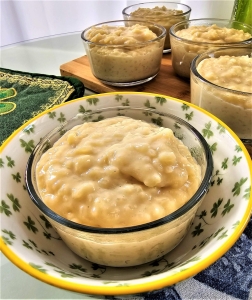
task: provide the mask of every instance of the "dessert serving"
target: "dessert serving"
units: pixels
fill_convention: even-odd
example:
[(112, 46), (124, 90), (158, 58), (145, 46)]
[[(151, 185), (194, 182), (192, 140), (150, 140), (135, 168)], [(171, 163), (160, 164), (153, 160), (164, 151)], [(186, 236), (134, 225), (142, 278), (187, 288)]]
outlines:
[(177, 117), (150, 109), (132, 108), (128, 106), (116, 106), (78, 115), (50, 133), (39, 143), (30, 158), (27, 167), (27, 185), (30, 196), (64, 241), (73, 252), (90, 261), (104, 265), (120, 267), (139, 265), (157, 259), (177, 246), (184, 238), (207, 191), (212, 173), (213, 164), (210, 150), (206, 142), (199, 132), (186, 122)]
[(240, 23), (235, 21), (212, 19), (194, 20), (184, 21), (174, 25), (170, 30), (171, 48), (175, 50), (172, 53), (172, 66), (177, 74), (183, 77), (190, 77), (190, 66), (194, 57), (208, 50), (212, 49), (232, 47), (241, 47), (252, 43), (252, 27), (249, 25)]
[(158, 73), (160, 68), (166, 32), (165, 28), (148, 22), (143, 22), (121, 21), (113, 21), (95, 25), (86, 29), (81, 35), (84, 43), (85, 48), (93, 75), (106, 84), (118, 86), (129, 86), (144, 83), (154, 78)]
[(185, 204), (196, 192), (201, 182), (201, 170), (199, 165), (193, 157), (187, 147), (178, 139), (174, 136), (171, 129), (160, 127), (154, 124), (119, 116), (96, 122), (88, 122), (71, 129), (52, 146), (41, 158), (37, 165), (36, 174), (39, 193), (45, 204), (58, 214), (74, 222), (95, 227), (118, 228), (139, 225), (159, 219), (173, 212)]
[(220, 49), (204, 53), (195, 58), (192, 63), (191, 72), (191, 102), (202, 107), (222, 120), (242, 139), (252, 139), (252, 67), (251, 46), (244, 48), (240, 48)]
[(179, 3), (173, 2), (150, 2), (146, 3), (141, 3), (132, 5), (127, 7), (123, 9), (122, 13), (125, 20), (141, 20), (150, 21), (157, 24), (162, 25), (166, 30), (166, 36), (164, 48), (164, 53), (169, 52), (171, 47), (170, 42), (169, 31), (171, 26), (179, 22), (184, 20), (188, 20), (191, 12), (191, 8), (187, 5)]

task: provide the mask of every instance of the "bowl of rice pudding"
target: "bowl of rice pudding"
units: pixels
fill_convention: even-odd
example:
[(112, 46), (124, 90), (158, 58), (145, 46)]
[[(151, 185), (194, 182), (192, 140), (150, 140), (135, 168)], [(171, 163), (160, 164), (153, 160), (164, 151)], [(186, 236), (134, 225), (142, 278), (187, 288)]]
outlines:
[(195, 19), (193, 20), (183, 21), (173, 25), (170, 29), (170, 35), (172, 54), (172, 66), (176, 74), (182, 77), (190, 78), (190, 66), (193, 58), (202, 53), (211, 49), (237, 47), (242, 47), (252, 43), (252, 26), (240, 22), (221, 19)]
[(170, 28), (175, 24), (181, 21), (188, 20), (191, 12), (191, 8), (187, 5), (181, 3), (162, 1), (156, 1), (154, 2), (150, 2), (134, 4), (127, 7), (123, 9), (122, 13), (125, 20), (137, 20), (150, 21), (157, 24), (162, 25), (166, 30), (166, 36), (164, 48), (164, 53), (167, 53), (171, 51), (169, 32)]
[(124, 87), (138, 85), (150, 81), (158, 74), (161, 64), (166, 33), (166, 29), (159, 25), (154, 24), (150, 22), (140, 21), (136, 22), (131, 20), (123, 20), (119, 21), (112, 21), (94, 25), (84, 30), (81, 35), (92, 72), (94, 76), (104, 84), (115, 86)]
[(196, 212), (208, 191), (213, 169), (212, 155), (208, 144), (203, 136), (189, 123), (171, 114), (162, 113), (152, 109), (124, 106), (102, 108), (91, 112), (80, 113), (51, 132), (37, 145), (29, 159), (26, 172), (26, 182), (29, 195), (35, 204), (56, 230), (66, 244), (73, 252), (91, 262), (106, 266), (119, 267), (135, 266), (156, 260), (172, 250), (184, 239), (194, 219)]
[(251, 45), (241, 48), (233, 48), (210, 50), (198, 56), (192, 61), (191, 70), (191, 102), (201, 107), (216, 116), (225, 123), (246, 143), (252, 144), (252, 56), (252, 46)]

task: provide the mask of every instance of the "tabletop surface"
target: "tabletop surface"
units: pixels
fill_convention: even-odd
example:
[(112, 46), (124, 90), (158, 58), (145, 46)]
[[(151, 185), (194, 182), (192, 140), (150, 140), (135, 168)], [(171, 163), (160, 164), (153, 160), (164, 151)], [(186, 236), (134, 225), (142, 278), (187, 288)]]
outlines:
[[(54, 36), (41, 39), (36, 39), (31, 41), (15, 44), (1, 48), (1, 67), (4, 68), (26, 72), (37, 73), (60, 76), (60, 65), (77, 57), (79, 57), (85, 54), (83, 45), (80, 36), (81, 32), (76, 32), (74, 33)], [(0, 294), (2, 299), (89, 299), (89, 297), (62, 290), (41, 282), (22, 271), (13, 264), (1, 253), (0, 259), (1, 267), (1, 285), (1, 290)], [(85, 90), (85, 96), (94, 93), (89, 90)]]
[[(1, 67), (14, 70), (60, 76), (60, 66), (65, 63), (72, 60), (85, 55), (84, 48), (80, 36), (81, 32), (73, 32), (75, 33), (47, 37), (4, 47), (1, 48)], [(196, 278), (192, 278), (178, 284), (174, 287), (158, 294), (149, 295), (145, 298), (125, 297), (116, 297), (112, 299), (161, 299), (183, 299), (187, 300), (192, 299), (218, 299), (229, 300), (242, 299), (247, 300), (252, 299), (252, 271), (243, 278), (236, 278), (241, 270), (241, 265), (233, 265), (231, 266), (234, 273), (233, 278), (227, 280), (227, 278), (223, 279), (223, 284), (229, 285), (227, 295), (223, 287), (223, 291), (218, 291), (210, 284), (204, 280), (200, 274)], [(75, 293), (57, 288), (41, 282), (20, 270), (13, 264), (1, 253), (1, 299), (101, 299), (97, 297), (90, 298), (89, 296)], [(246, 231), (232, 249), (232, 255), (243, 258), (243, 247), (247, 247), (250, 251), (243, 263), (252, 270), (252, 221), (250, 221)], [(221, 272), (225, 266), (230, 267), (229, 257), (225, 257), (217, 263), (217, 269)], [(243, 286), (239, 295), (235, 291), (235, 283), (238, 280), (243, 280)], [(85, 95), (93, 94), (95, 92), (85, 89)]]
[(74, 33), (58, 35), (27, 41), (28, 42), (18, 43), (7, 46), (1, 48), (1, 67), (21, 71), (55, 75), (60, 75), (60, 71), (59, 66), (67, 61), (68, 61), (85, 54), (81, 38), (81, 32), (74, 32)]

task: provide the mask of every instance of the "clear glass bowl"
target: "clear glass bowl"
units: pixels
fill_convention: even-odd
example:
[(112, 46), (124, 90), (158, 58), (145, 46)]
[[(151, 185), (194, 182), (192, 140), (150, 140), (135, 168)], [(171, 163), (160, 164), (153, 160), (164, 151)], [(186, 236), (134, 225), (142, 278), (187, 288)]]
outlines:
[[(199, 63), (204, 60), (210, 58), (218, 58), (224, 56), (230, 56), (235, 57), (246, 56), (251, 57), (252, 51), (252, 46), (248, 45), (247, 47), (237, 47), (223, 49), (223, 48), (208, 51), (201, 54), (194, 58), (191, 65), (191, 103), (195, 104), (210, 112), (225, 123), (247, 144), (252, 144), (252, 93), (229, 89), (211, 82), (201, 76), (197, 70)], [(224, 74), (220, 71), (220, 74), (223, 78)], [(237, 78), (239, 81), (239, 73), (237, 73)], [(234, 76), (231, 72), (229, 76)], [(230, 80), (227, 76), (226, 81)], [(215, 77), (219, 75), (215, 73)], [(240, 68), (238, 67), (235, 72)]]
[[(183, 120), (173, 115), (159, 112), (151, 109), (124, 107), (126, 106), (106, 108), (88, 113), (78, 115), (61, 126), (56, 128), (42, 139), (35, 148), (28, 161), (26, 171), (26, 183), (28, 192), (32, 200), (41, 212), (46, 217), (56, 230), (69, 248), (78, 255), (92, 262), (109, 266), (122, 267), (138, 265), (152, 261), (164, 255), (172, 250), (182, 241), (189, 229), (195, 216), (196, 212), (208, 190), (213, 170), (213, 162), (211, 152), (207, 143), (200, 133), (193, 127)], [(160, 219), (140, 225), (120, 228), (100, 228), (82, 225), (71, 221), (59, 215), (53, 211), (41, 200), (36, 181), (36, 175), (35, 168), (42, 154), (49, 148), (61, 137), (63, 132), (67, 131), (75, 126), (87, 122), (96, 121), (102, 118), (108, 118), (118, 116), (118, 114), (133, 118), (139, 120), (144, 120), (151, 123), (154, 120), (162, 120), (162, 126), (170, 128), (178, 138), (183, 139), (183, 143), (188, 147), (193, 156), (201, 167), (202, 181), (196, 193), (189, 199), (187, 203), (172, 213)]]
[[(147, 27), (151, 33), (156, 33), (154, 37), (142, 29), (138, 30), (133, 29), (136, 25), (136, 21), (112, 21), (94, 25), (84, 30), (81, 35), (89, 62), (93, 75), (103, 83), (109, 85), (123, 87), (138, 85), (150, 81), (158, 74), (161, 64), (166, 33), (165, 28), (159, 25), (154, 24), (150, 22), (140, 21), (137, 22), (138, 25)], [(97, 31), (102, 33), (98, 37), (102, 36), (106, 37), (102, 41), (98, 38), (92, 38), (92, 41), (88, 38), (90, 33), (95, 27)], [(134, 30), (129, 33), (118, 36), (118, 31), (126, 29)], [(108, 38), (108, 31), (117, 31), (112, 37)]]
[[(181, 21), (190, 19), (191, 8), (187, 5), (181, 3), (162, 1), (157, 1), (155, 2), (150, 2), (134, 4), (127, 7), (123, 9), (122, 13), (125, 20), (139, 20), (150, 21), (157, 24), (162, 25), (166, 30), (166, 37), (165, 42), (164, 49), (163, 53), (169, 53), (171, 50), (169, 32), (171, 26)], [(172, 15), (170, 11), (177, 11), (177, 14)], [(160, 8), (164, 9), (160, 13)], [(158, 10), (156, 9), (158, 6)]]
[(219, 27), (224, 28), (233, 28), (238, 30), (242, 30), (251, 34), (252, 36), (252, 26), (235, 21), (226, 20), (222, 19), (216, 19), (197, 19), (185, 21), (180, 22), (174, 25), (170, 29), (170, 37), (172, 53), (172, 65), (174, 70), (179, 76), (183, 77), (190, 78), (190, 66), (193, 59), (199, 54), (211, 49), (223, 48), (236, 47), (242, 47), (247, 44), (252, 44), (252, 38), (247, 39), (240, 42), (227, 42), (223, 43), (217, 42), (205, 42), (195, 41), (179, 37), (177, 34), (178, 31), (196, 26), (210, 26), (215, 24)]

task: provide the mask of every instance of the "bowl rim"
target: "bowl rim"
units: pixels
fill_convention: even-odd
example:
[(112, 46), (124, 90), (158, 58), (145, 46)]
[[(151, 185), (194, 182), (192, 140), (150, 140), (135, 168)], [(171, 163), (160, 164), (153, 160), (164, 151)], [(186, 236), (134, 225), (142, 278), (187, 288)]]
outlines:
[[(177, 4), (181, 6), (182, 7), (186, 7), (188, 10), (180, 14), (172, 16), (175, 17), (180, 17), (191, 13), (191, 9), (192, 10), (190, 6), (186, 4), (178, 2), (174, 2), (160, 1), (154, 1), (150, 2), (143, 2), (130, 5), (126, 7), (122, 10), (122, 14), (128, 17), (130, 17), (130, 14), (125, 11), (132, 7), (142, 5), (155, 4), (159, 5), (158, 4), (166, 5), (168, 6), (170, 4)], [(163, 18), (168, 18), (166, 17), (165, 17)]]
[[(61, 125), (56, 127), (42, 138), (42, 140), (37, 144), (29, 157), (26, 167), (25, 176), (25, 181), (28, 193), (31, 199), (41, 212), (54, 221), (62, 225), (80, 232), (87, 232), (97, 234), (124, 234), (152, 229), (169, 223), (181, 217), (196, 205), (206, 193), (210, 184), (213, 170), (213, 160), (209, 145), (200, 132), (190, 124), (184, 120), (170, 113), (167, 113), (141, 107), (119, 106), (112, 107), (108, 107), (94, 110), (91, 112), (87, 112), (83, 114), (83, 118), (91, 115), (108, 111), (128, 110), (132, 111), (144, 111), (159, 115), (160, 116), (171, 118), (175, 121), (185, 126), (199, 141), (204, 151), (206, 163), (206, 168), (204, 176), (195, 194), (180, 208), (170, 214), (156, 220), (139, 225), (117, 228), (103, 228), (85, 225), (71, 221), (61, 216), (48, 207), (42, 200), (37, 193), (32, 181), (33, 175), (33, 162), (37, 153), (50, 138), (59, 131), (76, 118), (76, 116), (65, 122)], [(82, 124), (86, 123), (84, 120)], [(79, 117), (82, 114), (78, 114)]]
[[(197, 18), (199, 19), (194, 19), (184, 20), (177, 23), (171, 26), (169, 30), (169, 35), (179, 41), (184, 42), (188, 44), (197, 45), (215, 46), (216, 47), (228, 47), (232, 46), (239, 47), (244, 47), (244, 45), (248, 44), (252, 44), (252, 36), (248, 39), (242, 41), (236, 42), (215, 43), (207, 42), (203, 42), (195, 41), (183, 38), (176, 35), (175, 29), (180, 26), (183, 25), (190, 24), (193, 22), (204, 22), (206, 21), (211, 23), (208, 25), (214, 25), (214, 22), (226, 22), (226, 24), (230, 24), (233, 23), (247, 27), (250, 31), (251, 36), (252, 34), (252, 26), (248, 24), (233, 20), (228, 19), (212, 18)], [(199, 24), (199, 26), (203, 25), (205, 24)]]
[[(20, 269), (45, 283), (67, 290), (75, 292), (92, 294), (95, 295), (126, 295), (145, 292), (153, 290), (161, 289), (165, 287), (170, 286), (187, 279), (195, 275), (208, 267), (227, 252), (235, 243), (239, 238), (250, 220), (252, 209), (252, 192), (251, 194), (248, 206), (239, 224), (235, 229), (232, 235), (217, 249), (212, 252), (205, 258), (195, 265), (193, 269), (186, 269), (181, 272), (145, 283), (137, 283), (131, 286), (126, 286), (122, 285), (118, 286), (103, 286), (101, 287), (67, 281), (67, 279), (57, 278), (51, 275), (46, 274), (34, 268), (30, 265), (22, 258), (9, 246), (5, 244), (2, 237), (0, 237), (0, 248), (5, 256)], [(235, 133), (222, 121), (212, 114), (190, 102), (188, 105), (200, 112), (210, 117), (215, 121), (221, 124), (242, 149), (246, 160), (248, 164), (250, 177), (252, 178), (252, 162), (248, 152), (244, 145)], [(59, 106), (48, 109), (27, 121), (9, 136), (0, 147), (0, 154), (10, 144), (15, 137), (17, 135), (30, 124), (37, 120), (48, 113), (58, 108), (70, 104), (67, 102), (59, 105)], [(120, 94), (131, 94), (138, 95), (142, 94), (152, 96), (157, 96), (166, 97), (177, 103), (184, 104), (186, 101), (169, 96), (157, 93), (143, 92), (126, 92), (122, 91)], [(89, 95), (78, 99), (73, 100), (69, 103), (79, 102), (80, 100), (85, 101), (88, 99), (93, 97), (93, 95)], [(118, 92), (100, 93), (99, 97), (118, 94)]]
[[(220, 48), (209, 50), (200, 54), (193, 58), (192, 63), (191, 61), (190, 69), (191, 73), (199, 79), (202, 83), (206, 84), (211, 87), (215, 87), (219, 89), (227, 92), (236, 94), (244, 96), (251, 96), (252, 94), (252, 93), (248, 92), (238, 91), (240, 90), (235, 90), (218, 85), (204, 78), (197, 70), (198, 60), (202, 61), (205, 59), (212, 58), (211, 54), (213, 53), (222, 52), (226, 50), (230, 50), (230, 46), (229, 48)], [(251, 45), (240, 47), (238, 48), (241, 49), (252, 50), (252, 43)], [(207, 56), (203, 59), (201, 58), (205, 56)], [(234, 47), (234, 49), (237, 49), (237, 47)], [(241, 56), (240, 54), (238, 57)]]
[[(167, 33), (167, 32), (166, 28), (161, 25), (157, 24), (153, 22), (142, 20), (127, 20), (121, 19), (123, 20), (114, 20), (102, 22), (92, 25), (88, 27), (81, 32), (81, 37), (85, 46), (85, 44), (89, 44), (95, 46), (105, 47), (122, 48), (134, 49), (136, 47), (142, 47), (148, 45), (165, 38)], [(128, 45), (109, 44), (92, 42), (85, 37), (85, 35), (90, 29), (94, 27), (108, 24), (112, 24), (119, 23), (119, 22), (124, 23), (129, 22), (135, 25), (137, 21), (140, 26), (142, 22), (142, 25), (146, 24), (150, 26), (155, 26), (161, 29), (161, 34), (155, 38), (154, 39), (143, 42), (138, 42), (134, 44)], [(119, 25), (118, 27), (124, 27), (123, 25)]]

